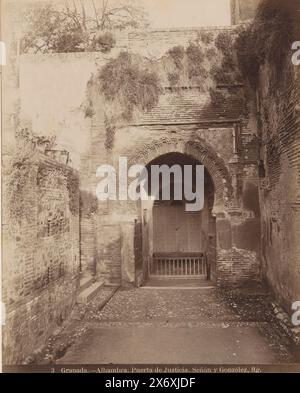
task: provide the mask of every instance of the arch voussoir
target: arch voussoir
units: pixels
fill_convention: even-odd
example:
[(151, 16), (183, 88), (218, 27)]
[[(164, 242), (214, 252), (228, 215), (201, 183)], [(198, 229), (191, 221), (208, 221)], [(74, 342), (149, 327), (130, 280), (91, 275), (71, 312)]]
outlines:
[(233, 194), (232, 190), (233, 190), (230, 174), (226, 166), (224, 161), (207, 142), (203, 140), (191, 141), (180, 140), (173, 138), (164, 137), (160, 139), (144, 145), (139, 151), (139, 152), (129, 159), (130, 164), (141, 164), (146, 166), (149, 162), (162, 155), (169, 153), (179, 153), (187, 155), (199, 161), (205, 166), (213, 181), (215, 189), (215, 207), (225, 208), (229, 202)]

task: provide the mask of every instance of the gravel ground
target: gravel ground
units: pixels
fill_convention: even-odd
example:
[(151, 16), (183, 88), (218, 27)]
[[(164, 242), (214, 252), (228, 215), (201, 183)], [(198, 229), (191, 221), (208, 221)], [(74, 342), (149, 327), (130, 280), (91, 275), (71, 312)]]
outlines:
[[(245, 342), (242, 332), (251, 335), (259, 348), (264, 347), (262, 354), (262, 359), (270, 359), (277, 363), (288, 363), (294, 361), (285, 343), (276, 333), (269, 295), (259, 288), (240, 291), (221, 291), (214, 289), (181, 289), (143, 288), (119, 289), (104, 286), (99, 293), (88, 305), (77, 307), (72, 314), (70, 321), (50, 339), (39, 363), (63, 362), (80, 360), (80, 351), (84, 352), (87, 360), (94, 356), (95, 362), (102, 360), (97, 358), (101, 352), (101, 347), (106, 347), (110, 357), (109, 342), (116, 339), (114, 335), (121, 329), (124, 335), (124, 345), (132, 342), (131, 332), (135, 330), (142, 341), (143, 334), (148, 335), (151, 330), (166, 328), (171, 329), (175, 338), (178, 333), (177, 341), (181, 339), (179, 332), (183, 332), (189, 338), (188, 330), (193, 334), (199, 333), (195, 336), (196, 342), (201, 334), (207, 332), (209, 338), (214, 337), (214, 331), (219, 340), (227, 340), (231, 353), (235, 353), (234, 345), (239, 348), (241, 342), (241, 359), (245, 359), (248, 350), (252, 350), (251, 346), (247, 349), (250, 341)], [(230, 344), (231, 332), (236, 335), (235, 345)], [(102, 336), (106, 334), (104, 342), (97, 338)], [(147, 340), (144, 341), (143, 350), (147, 347)], [(116, 358), (123, 353), (115, 352)], [(200, 353), (203, 348), (203, 342), (199, 349)], [(214, 342), (208, 343), (213, 348)], [(173, 346), (171, 341), (168, 345)]]

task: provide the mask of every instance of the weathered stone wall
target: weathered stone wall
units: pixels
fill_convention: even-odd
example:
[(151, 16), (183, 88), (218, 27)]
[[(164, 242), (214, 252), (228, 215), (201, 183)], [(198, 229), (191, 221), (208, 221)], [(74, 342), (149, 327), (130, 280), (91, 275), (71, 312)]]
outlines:
[(299, 150), (300, 144), (300, 114), (299, 110), (300, 98), (300, 68), (292, 65), (290, 55), (284, 61), (284, 71), (280, 76), (280, 81), (277, 85), (277, 91), (271, 91), (269, 87), (274, 85), (274, 65), (269, 63), (261, 68), (260, 87), (261, 141), (262, 139), (261, 156), (265, 171), (265, 177), (261, 178), (260, 199), (262, 215), (262, 256), (264, 276), (280, 301), (287, 313), (291, 314), (291, 304), (300, 298), (300, 176), (299, 172), (300, 158)]
[[(97, 85), (93, 86), (92, 79), (89, 85), (89, 96), (92, 101), (91, 130), (91, 147), (82, 158), (81, 177), (86, 187), (91, 193), (95, 193), (97, 184), (96, 171), (101, 164), (112, 164), (117, 170), (119, 157), (127, 157), (130, 164), (146, 164), (161, 154), (174, 151), (197, 156), (203, 160), (215, 182), (216, 191), (215, 200), (215, 208), (220, 220), (225, 220), (227, 231), (217, 233), (217, 271), (219, 284), (235, 284), (260, 279), (259, 247), (260, 217), (258, 194), (258, 143), (255, 116), (255, 109), (249, 97), (245, 96), (243, 83), (237, 78), (230, 82), (217, 83), (217, 102), (214, 103), (208, 87), (189, 85), (185, 69), (178, 88), (171, 88), (164, 69), (158, 65), (170, 49), (177, 45), (181, 45), (186, 48), (192, 42), (201, 42), (201, 34), (211, 34), (211, 43), (203, 51), (212, 50), (216, 56), (210, 61), (207, 57), (206, 64), (208, 74), (206, 83), (209, 87), (214, 85), (213, 77), (209, 71), (215, 62), (222, 64), (222, 56), (215, 43), (220, 34), (236, 34), (229, 29), (210, 29), (188, 30), (180, 29), (170, 31), (162, 30), (142, 33), (138, 32), (129, 35), (127, 46), (120, 48), (138, 53), (153, 60), (154, 67), (159, 74), (164, 90), (156, 107), (150, 111), (135, 113), (131, 121), (117, 124), (109, 149), (107, 145), (108, 132), (106, 122), (105, 103)], [(126, 225), (141, 225), (142, 219), (140, 207), (132, 202), (110, 202), (98, 204), (98, 213), (90, 220), (96, 220), (98, 228), (93, 250), (89, 250), (88, 259), (96, 258), (97, 274), (108, 280), (124, 282), (124, 269), (115, 269), (114, 264), (124, 263), (121, 226)], [(141, 251), (133, 246), (131, 263), (140, 266)], [(131, 271), (129, 282), (134, 283), (134, 275)], [(224, 207), (218, 212), (218, 204)], [(89, 233), (90, 238), (95, 238), (93, 233)], [(117, 50), (112, 57), (119, 55)], [(188, 146), (197, 144), (193, 149)]]
[(3, 228), (3, 278), (3, 300), (6, 306), (6, 321), (3, 340), (3, 360), (5, 364), (20, 363), (35, 350), (42, 346), (55, 329), (61, 325), (68, 315), (75, 301), (79, 274), (79, 198), (78, 173), (66, 165), (65, 153), (61, 152), (60, 162), (48, 156), (59, 155), (58, 151), (45, 153), (34, 149), (29, 156), (16, 156), (9, 166), (4, 167), (4, 194), (5, 198)]

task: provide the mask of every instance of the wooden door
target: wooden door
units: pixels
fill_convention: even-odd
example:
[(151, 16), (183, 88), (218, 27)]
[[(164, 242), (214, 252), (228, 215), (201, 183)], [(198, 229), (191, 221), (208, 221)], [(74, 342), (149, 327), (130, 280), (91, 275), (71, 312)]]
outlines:
[(202, 212), (187, 212), (184, 205), (175, 205), (159, 204), (154, 206), (153, 213), (153, 239), (154, 241), (153, 248), (154, 253), (175, 253), (182, 254), (204, 252), (202, 243), (203, 223)]

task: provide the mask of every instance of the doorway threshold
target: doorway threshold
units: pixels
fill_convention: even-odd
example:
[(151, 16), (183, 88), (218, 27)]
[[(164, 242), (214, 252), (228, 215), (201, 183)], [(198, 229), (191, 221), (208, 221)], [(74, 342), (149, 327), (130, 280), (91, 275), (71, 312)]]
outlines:
[(213, 282), (208, 280), (190, 279), (181, 279), (165, 278), (167, 279), (159, 278), (150, 278), (143, 284), (142, 288), (146, 288), (148, 289), (152, 288), (169, 289), (178, 289), (176, 288), (185, 289), (213, 289), (217, 287)]

